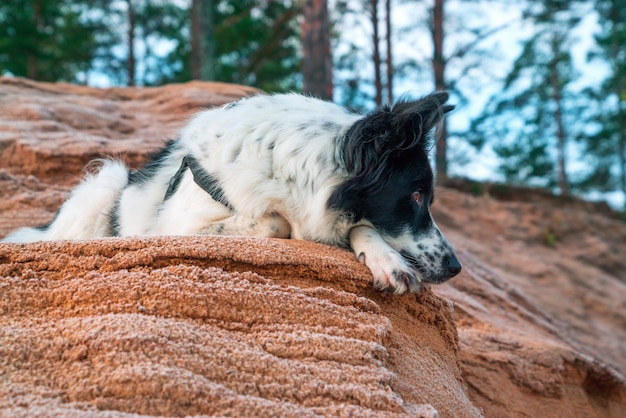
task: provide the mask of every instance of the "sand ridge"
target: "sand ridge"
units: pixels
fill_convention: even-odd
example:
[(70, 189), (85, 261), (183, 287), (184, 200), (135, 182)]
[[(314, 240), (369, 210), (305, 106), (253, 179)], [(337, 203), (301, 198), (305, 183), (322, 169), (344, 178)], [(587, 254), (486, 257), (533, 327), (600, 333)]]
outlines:
[[(56, 404), (62, 414), (64, 410), (111, 411), (149, 415), (330, 416), (340, 414), (364, 416), (411, 416), (418, 412), (428, 416), (436, 409), (458, 416), (478, 416), (464, 392), (456, 356), (458, 342), (450, 307), (429, 292), (400, 298), (371, 291), (369, 273), (346, 250), (300, 241), (218, 237), (163, 237), (142, 239), (0, 245), (0, 275), (3, 289), (0, 297), (1, 373), (5, 376), (0, 410), (26, 415), (37, 412), (37, 404)], [(427, 391), (445, 395), (432, 406), (413, 402), (428, 398)], [(235, 251), (241, 247), (256, 248), (255, 253)], [(384, 314), (384, 308), (394, 306), (394, 315)], [(418, 362), (424, 376), (412, 367)], [(15, 386), (22, 387), (21, 393), (12, 393)]]

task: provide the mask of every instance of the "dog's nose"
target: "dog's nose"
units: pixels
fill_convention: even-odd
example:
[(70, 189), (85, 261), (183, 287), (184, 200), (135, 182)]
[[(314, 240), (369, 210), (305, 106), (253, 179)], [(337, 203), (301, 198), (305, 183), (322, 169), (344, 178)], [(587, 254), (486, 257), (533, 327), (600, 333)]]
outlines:
[(447, 268), (448, 272), (450, 278), (453, 277), (458, 274), (461, 270), (461, 265), (459, 261), (454, 254), (451, 254), (446, 257)]

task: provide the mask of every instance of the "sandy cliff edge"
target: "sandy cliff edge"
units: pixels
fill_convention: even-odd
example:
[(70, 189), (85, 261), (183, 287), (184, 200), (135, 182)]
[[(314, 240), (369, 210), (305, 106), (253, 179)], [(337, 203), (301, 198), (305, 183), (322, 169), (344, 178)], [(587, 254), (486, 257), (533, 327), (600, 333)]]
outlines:
[[(182, 415), (217, 414), (250, 415), (280, 415), (435, 416), (494, 416), (626, 416), (626, 285), (626, 228), (623, 223), (577, 208), (530, 202), (497, 202), (487, 195), (473, 196), (450, 189), (439, 189), (434, 217), (457, 249), (465, 271), (448, 283), (416, 295), (396, 297), (371, 290), (369, 273), (348, 251), (299, 241), (187, 237), (0, 245), (0, 412), (28, 416), (45, 411), (65, 416)], [(135, 167), (177, 132), (192, 112), (255, 92), (246, 87), (200, 82), (146, 89), (101, 89), (0, 78), (0, 237), (17, 226), (47, 223), (90, 159), (117, 155)], [(556, 245), (545, 244), (547, 232), (557, 238)]]

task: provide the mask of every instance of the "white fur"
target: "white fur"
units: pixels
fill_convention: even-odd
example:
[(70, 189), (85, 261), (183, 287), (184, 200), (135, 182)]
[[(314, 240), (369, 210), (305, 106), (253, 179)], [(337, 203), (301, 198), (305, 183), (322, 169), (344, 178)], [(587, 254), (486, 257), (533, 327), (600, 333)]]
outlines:
[(113, 161), (105, 161), (97, 175), (88, 175), (71, 193), (69, 198), (62, 206), (52, 224), (45, 230), (34, 228), (22, 228), (4, 238), (2, 242), (20, 242), (43, 241), (70, 239), (85, 239), (107, 237), (109, 228), (108, 224), (111, 211), (119, 195), (128, 182), (128, 170), (121, 162)]

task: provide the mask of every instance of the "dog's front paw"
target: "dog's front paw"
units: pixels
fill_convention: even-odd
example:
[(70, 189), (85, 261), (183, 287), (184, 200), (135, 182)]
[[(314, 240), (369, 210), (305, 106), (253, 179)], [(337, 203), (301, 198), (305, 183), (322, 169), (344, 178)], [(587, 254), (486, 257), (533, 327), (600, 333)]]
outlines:
[(371, 271), (374, 277), (374, 287), (378, 289), (385, 290), (397, 294), (401, 294), (407, 291), (416, 291), (420, 289), (420, 280), (419, 278), (400, 254), (391, 249), (378, 253), (371, 253), (367, 254), (364, 252), (359, 253), (357, 259), (368, 267)]

